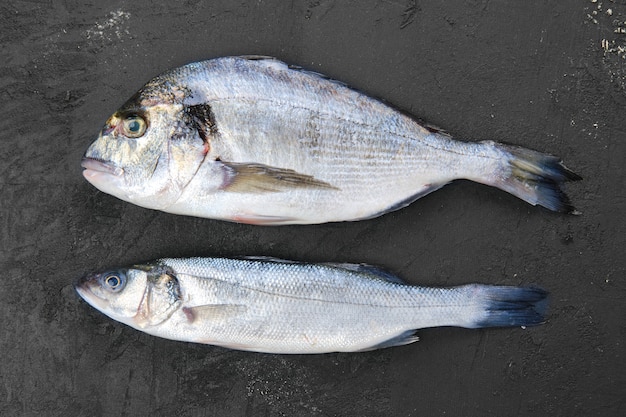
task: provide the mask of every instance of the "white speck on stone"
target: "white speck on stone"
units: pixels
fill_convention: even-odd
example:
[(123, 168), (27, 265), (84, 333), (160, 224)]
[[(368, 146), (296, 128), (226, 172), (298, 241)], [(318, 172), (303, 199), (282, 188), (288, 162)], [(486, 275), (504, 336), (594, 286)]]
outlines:
[(87, 39), (96, 39), (108, 41), (121, 40), (130, 34), (126, 23), (131, 17), (130, 13), (119, 10), (109, 12), (108, 19), (103, 22), (96, 22), (96, 24), (85, 32)]

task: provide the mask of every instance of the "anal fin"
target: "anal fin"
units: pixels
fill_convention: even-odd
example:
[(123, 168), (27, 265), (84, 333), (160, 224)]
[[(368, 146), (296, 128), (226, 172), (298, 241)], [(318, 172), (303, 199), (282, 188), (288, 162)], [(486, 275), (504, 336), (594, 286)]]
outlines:
[(427, 184), (422, 187), (422, 189), (417, 192), (409, 197), (388, 207), (383, 210), (373, 214), (373, 215), (358, 219), (359, 220), (367, 220), (373, 218), (378, 217), (391, 212), (399, 210), (409, 205), (415, 201), (439, 189), (448, 183), (443, 183), (441, 184)]
[(254, 214), (239, 214), (234, 216), (229, 220), (239, 223), (249, 224), (262, 226), (279, 225), (298, 223), (296, 218), (292, 217), (278, 216), (273, 216)]
[(410, 344), (418, 341), (420, 339), (416, 334), (416, 330), (408, 330), (390, 339), (380, 343), (367, 348), (362, 349), (361, 351), (367, 351), (385, 348)]

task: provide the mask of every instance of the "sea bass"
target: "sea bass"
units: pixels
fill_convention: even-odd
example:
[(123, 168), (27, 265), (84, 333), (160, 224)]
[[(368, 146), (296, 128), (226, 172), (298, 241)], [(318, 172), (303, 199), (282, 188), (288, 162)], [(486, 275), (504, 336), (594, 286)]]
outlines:
[(487, 141), (475, 143), (455, 140), (440, 131), (420, 125), (416, 120), (385, 104), (326, 77), (267, 57), (225, 57), (190, 64), (168, 71), (151, 80), (109, 118), (96, 141), (88, 148), (82, 162), (84, 177), (100, 190), (137, 205), (172, 213), (262, 225), (303, 224), (369, 219), (400, 208), (456, 179), (467, 179), (500, 188), (532, 204), (563, 212), (575, 211), (561, 188), (564, 181), (581, 179), (555, 157), (524, 148)]
[(449, 288), (433, 288), (412, 286), (393, 275), (376, 267), (360, 264), (310, 264), (267, 258), (187, 258), (183, 259), (161, 259), (151, 263), (87, 275), (76, 282), (75, 287), (80, 296), (94, 307), (113, 319), (152, 335), (175, 340), (215, 345), (236, 349), (272, 353), (297, 354), (363, 351), (416, 342), (416, 329), (439, 326), (457, 326), (470, 328), (537, 325), (543, 323), (547, 292), (535, 287), (494, 286), (475, 284)]

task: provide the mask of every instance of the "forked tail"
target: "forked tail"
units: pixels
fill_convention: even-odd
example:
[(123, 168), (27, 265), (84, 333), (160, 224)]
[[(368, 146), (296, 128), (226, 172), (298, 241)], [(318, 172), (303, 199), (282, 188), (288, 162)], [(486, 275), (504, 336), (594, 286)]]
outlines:
[(557, 157), (521, 147), (492, 142), (482, 142), (493, 147), (504, 153), (508, 162), (496, 177), (491, 184), (516, 196), (533, 205), (540, 205), (553, 211), (578, 214), (562, 188), (565, 182), (581, 180), (581, 177), (566, 167)]
[(547, 292), (537, 287), (521, 287), (474, 285), (474, 299), (480, 300), (482, 307), (473, 319), (472, 324), (466, 327), (480, 328), (485, 327), (532, 326), (542, 324), (545, 320), (544, 314), (547, 308)]

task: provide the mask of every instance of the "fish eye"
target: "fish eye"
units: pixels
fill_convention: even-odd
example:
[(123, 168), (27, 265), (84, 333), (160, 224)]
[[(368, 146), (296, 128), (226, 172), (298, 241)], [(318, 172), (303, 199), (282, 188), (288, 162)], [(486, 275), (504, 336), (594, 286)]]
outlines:
[(114, 291), (118, 291), (122, 289), (124, 285), (124, 280), (122, 275), (121, 274), (111, 273), (104, 277), (103, 281), (107, 288), (108, 289)]
[(133, 138), (137, 138), (142, 137), (146, 130), (146, 121), (141, 117), (137, 115), (128, 115), (123, 121), (123, 133), (126, 137)]

